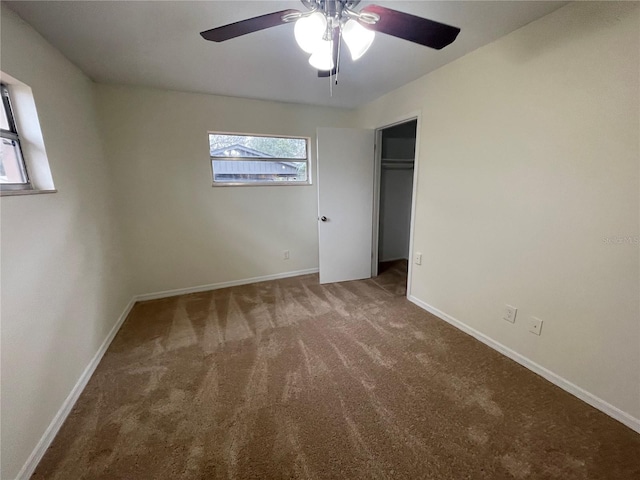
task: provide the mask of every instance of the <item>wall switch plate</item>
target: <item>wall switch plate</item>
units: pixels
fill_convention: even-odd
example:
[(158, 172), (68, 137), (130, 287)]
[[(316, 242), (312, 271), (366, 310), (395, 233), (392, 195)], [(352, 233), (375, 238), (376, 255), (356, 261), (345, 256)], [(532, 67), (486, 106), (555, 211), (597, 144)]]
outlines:
[(535, 317), (531, 317), (529, 321), (529, 331), (537, 335), (541, 335), (541, 332), (543, 321)]
[(515, 321), (517, 313), (517, 308), (507, 304), (504, 310), (503, 319), (511, 323), (515, 323)]
[(415, 264), (417, 265), (421, 265), (422, 263), (422, 254), (420, 253), (416, 253), (415, 256)]
[(289, 250), (285, 250), (283, 253), (283, 258), (284, 260), (288, 260), (290, 258), (290, 254)]

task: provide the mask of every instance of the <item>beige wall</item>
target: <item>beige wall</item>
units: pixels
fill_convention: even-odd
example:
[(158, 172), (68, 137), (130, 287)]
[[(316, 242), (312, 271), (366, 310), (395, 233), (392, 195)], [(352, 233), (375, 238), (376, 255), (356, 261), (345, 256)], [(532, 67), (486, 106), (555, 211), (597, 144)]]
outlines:
[[(318, 126), (346, 126), (353, 119), (353, 112), (326, 108), (139, 88), (99, 85), (98, 94), (109, 165), (119, 176), (117, 195), (118, 211), (126, 223), (128, 253), (134, 277), (136, 293), (143, 294), (309, 269), (318, 268), (317, 203), (317, 185), (304, 186), (212, 187), (207, 131), (214, 131), (311, 136), (311, 148), (315, 151), (315, 131)], [(283, 250), (290, 250), (290, 260), (283, 260)], [(312, 157), (314, 180), (316, 164)]]
[[(317, 186), (212, 188), (207, 130), (308, 136), (315, 151), (315, 131), (318, 126), (346, 126), (353, 122), (353, 111), (145, 89), (96, 85), (11, 11), (2, 6), (2, 70), (32, 87), (57, 194), (1, 198), (2, 254), (2, 478), (13, 478), (31, 453), (133, 295), (317, 268)], [(290, 260), (283, 261), (283, 250), (290, 250)], [(312, 156), (312, 179), (317, 170)]]
[[(210, 130), (299, 135), (314, 137), (317, 126), (382, 126), (421, 108), (415, 249), (423, 253), (423, 266), (413, 268), (412, 294), (638, 418), (640, 414), (640, 362), (639, 245), (604, 243), (603, 238), (639, 236), (639, 219), (638, 4), (572, 4), (354, 112), (286, 104), (125, 87), (96, 86), (16, 16), (2, 7), (2, 70), (33, 87), (57, 194), (1, 198), (2, 362), (2, 479), (15, 477), (132, 295), (242, 279), (317, 267), (317, 186), (212, 188), (206, 134)], [(528, 333), (525, 320), (533, 314), (545, 320), (541, 338)], [(505, 302), (520, 308), (514, 326), (500, 319)], [(291, 260), (282, 260), (282, 250), (291, 250)]]
[[(375, 127), (420, 108), (422, 114), (419, 149), (419, 172), (414, 249), (423, 253), (422, 265), (413, 269), (412, 294), (420, 300), (461, 321), (631, 415), (640, 419), (639, 202), (639, 3), (575, 3), (561, 9), (410, 84), (379, 99), (359, 110), (359, 125)], [(540, 338), (528, 332), (526, 322), (531, 315), (545, 320)], [(506, 302), (520, 308), (514, 325), (500, 319)], [(632, 243), (609, 244), (603, 239), (630, 235)]]
[(1, 70), (29, 85), (33, 91), (57, 193), (0, 198), (1, 230), (1, 374), (2, 380), (1, 423), (2, 460), (0, 478), (12, 480), (22, 466), (131, 298), (121, 254), (119, 231), (112, 208), (113, 190), (97, 127), (92, 83), (75, 67), (9, 10), (1, 6)]

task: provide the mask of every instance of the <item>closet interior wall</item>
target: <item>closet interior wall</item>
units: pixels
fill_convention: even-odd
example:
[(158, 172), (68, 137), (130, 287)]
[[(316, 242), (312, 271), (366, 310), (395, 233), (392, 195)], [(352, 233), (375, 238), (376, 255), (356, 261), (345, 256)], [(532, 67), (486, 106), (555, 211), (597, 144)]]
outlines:
[(411, 121), (382, 130), (382, 154), (380, 184), (380, 211), (378, 249), (378, 262), (387, 262), (409, 258), (410, 225), (414, 164), (415, 158), (416, 120)]

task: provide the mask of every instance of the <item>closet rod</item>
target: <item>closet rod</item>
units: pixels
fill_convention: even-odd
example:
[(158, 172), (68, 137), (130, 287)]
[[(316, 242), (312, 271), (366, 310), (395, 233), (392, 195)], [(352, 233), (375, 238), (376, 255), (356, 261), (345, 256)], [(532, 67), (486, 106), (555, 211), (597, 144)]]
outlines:
[(411, 170), (415, 167), (414, 166), (413, 162), (392, 162), (384, 163), (384, 162), (381, 164), (382, 168), (393, 169), (402, 169)]

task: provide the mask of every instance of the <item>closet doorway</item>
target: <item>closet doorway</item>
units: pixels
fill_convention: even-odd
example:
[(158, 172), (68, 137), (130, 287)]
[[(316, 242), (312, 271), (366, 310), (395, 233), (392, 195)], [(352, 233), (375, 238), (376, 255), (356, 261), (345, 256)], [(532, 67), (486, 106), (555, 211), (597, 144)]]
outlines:
[(374, 207), (374, 249), (372, 272), (379, 282), (384, 283), (386, 288), (399, 295), (407, 295), (407, 281), (410, 265), (410, 251), (411, 225), (414, 185), (414, 172), (416, 153), (417, 119), (413, 119), (377, 130), (376, 181), (376, 201)]

